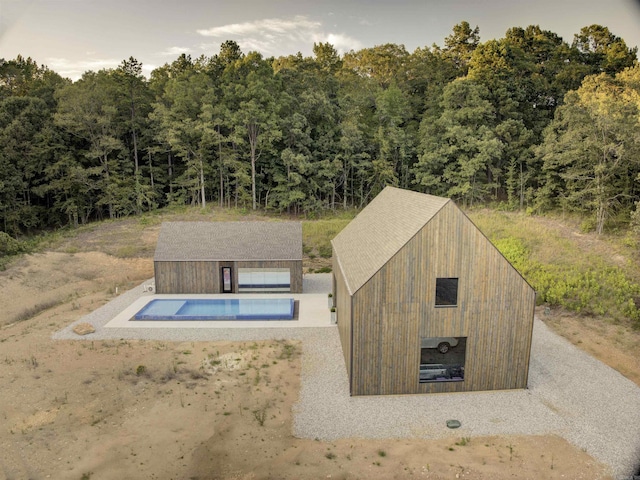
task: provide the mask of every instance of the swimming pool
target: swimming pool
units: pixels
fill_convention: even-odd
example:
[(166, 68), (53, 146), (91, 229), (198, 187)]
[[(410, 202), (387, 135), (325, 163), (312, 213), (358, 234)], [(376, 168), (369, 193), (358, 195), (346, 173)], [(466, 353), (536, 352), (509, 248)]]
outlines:
[(183, 320), (294, 320), (294, 298), (253, 299), (249, 297), (240, 299), (154, 299), (133, 316), (135, 320), (172, 320), (176, 321)]

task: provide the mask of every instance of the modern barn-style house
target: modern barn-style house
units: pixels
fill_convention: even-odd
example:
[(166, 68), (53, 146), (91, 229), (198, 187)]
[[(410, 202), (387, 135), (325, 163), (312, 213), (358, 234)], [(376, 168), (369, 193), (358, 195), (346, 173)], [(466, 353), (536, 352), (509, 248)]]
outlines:
[(333, 240), (333, 289), (339, 333), (348, 372), (351, 395), (408, 394), (526, 388), (527, 382), (535, 302), (534, 290), (457, 206), (449, 199), (387, 187)]
[(302, 293), (302, 231), (300, 222), (276, 222), (256, 221), (252, 222), (166, 222), (162, 224), (158, 239), (154, 260), (156, 292), (160, 294), (207, 293), (281, 292)]

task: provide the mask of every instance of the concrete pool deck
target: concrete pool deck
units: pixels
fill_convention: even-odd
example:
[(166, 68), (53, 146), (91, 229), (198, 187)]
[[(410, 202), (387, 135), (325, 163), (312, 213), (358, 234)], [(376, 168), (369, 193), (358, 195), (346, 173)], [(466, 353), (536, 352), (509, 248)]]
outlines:
[(147, 305), (150, 301), (158, 299), (173, 299), (177, 300), (196, 299), (239, 299), (239, 294), (186, 294), (182, 295), (170, 294), (147, 294), (137, 299), (105, 325), (105, 329), (114, 328), (215, 328), (219, 329), (252, 328), (275, 328), (326, 327), (331, 326), (331, 317), (326, 294), (313, 293), (309, 294), (242, 294), (242, 298), (260, 299), (291, 298), (299, 302), (298, 320), (164, 320), (160, 321), (146, 320), (136, 321), (132, 319), (137, 312)]

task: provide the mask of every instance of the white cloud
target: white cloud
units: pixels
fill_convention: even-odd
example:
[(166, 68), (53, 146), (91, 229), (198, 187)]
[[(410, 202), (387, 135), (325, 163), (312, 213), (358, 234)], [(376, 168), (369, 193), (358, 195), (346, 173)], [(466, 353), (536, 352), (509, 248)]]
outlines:
[(164, 56), (178, 56), (182, 54), (186, 54), (191, 52), (192, 50), (190, 48), (184, 47), (179, 47), (175, 46), (169, 48), (164, 51), (159, 53), (159, 55)]
[[(117, 68), (122, 64), (122, 60), (110, 59), (92, 59), (76, 61), (71, 61), (65, 58), (51, 57), (47, 59), (47, 66), (63, 77), (67, 77), (74, 81), (79, 80), (85, 72), (90, 71), (96, 72), (105, 69), (113, 69)], [(145, 63), (142, 67), (142, 71), (143, 75), (149, 78), (151, 72), (159, 66)]]
[(271, 34), (275, 36), (300, 35), (306, 31), (319, 29), (322, 24), (310, 20), (304, 16), (296, 16), (291, 19), (266, 19), (250, 22), (231, 24), (223, 26), (197, 30), (200, 35), (219, 38), (231, 36), (264, 35)]
[[(235, 40), (244, 52), (255, 51), (274, 56), (294, 54), (300, 51), (306, 54), (311, 54), (313, 42), (330, 42), (341, 53), (362, 48), (361, 42), (344, 34), (327, 32), (323, 27), (322, 23), (312, 20), (305, 16), (296, 16), (289, 19), (265, 19), (242, 23), (233, 24), (197, 30), (198, 34), (223, 40)], [(216, 46), (209, 44), (200, 46), (205, 51), (209, 51)]]
[(345, 53), (351, 50), (359, 50), (364, 47), (362, 43), (358, 40), (343, 34), (336, 34), (330, 33), (324, 37), (324, 39), (319, 38), (315, 41), (318, 42), (330, 43), (340, 54)]
[(145, 77), (149, 78), (152, 71), (159, 67), (157, 65), (149, 64), (143, 64), (142, 68), (142, 72)]
[(121, 61), (116, 59), (89, 59), (85, 60), (71, 61), (65, 58), (52, 57), (47, 59), (47, 66), (60, 75), (64, 77), (67, 77), (74, 81), (79, 79), (85, 71), (98, 71), (104, 69), (117, 68)]

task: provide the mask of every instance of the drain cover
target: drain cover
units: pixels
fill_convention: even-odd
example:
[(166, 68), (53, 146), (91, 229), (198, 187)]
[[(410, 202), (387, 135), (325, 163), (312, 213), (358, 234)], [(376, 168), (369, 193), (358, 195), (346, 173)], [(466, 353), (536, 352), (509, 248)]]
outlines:
[(457, 420), (447, 420), (446, 423), (447, 427), (451, 429), (455, 429), (460, 427), (461, 426), (461, 422)]

